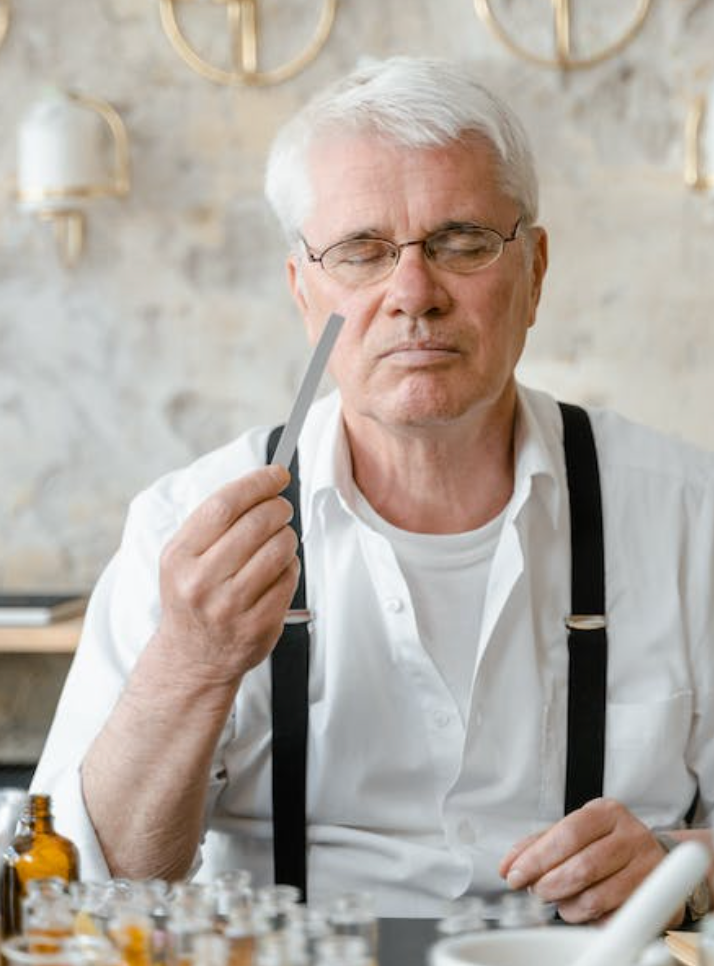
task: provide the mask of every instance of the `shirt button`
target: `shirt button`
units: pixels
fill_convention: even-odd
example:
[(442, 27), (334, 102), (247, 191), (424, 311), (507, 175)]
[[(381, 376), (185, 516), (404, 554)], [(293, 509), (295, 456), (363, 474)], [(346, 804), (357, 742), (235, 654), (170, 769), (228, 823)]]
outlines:
[(397, 613), (403, 610), (404, 605), (402, 600), (397, 597), (386, 598), (385, 605), (387, 610), (393, 613)]
[(450, 723), (451, 719), (451, 715), (444, 711), (438, 711), (433, 714), (433, 719), (438, 728), (445, 728)]
[(476, 833), (470, 821), (466, 819), (462, 819), (457, 826), (457, 836), (460, 843), (466, 845), (472, 845), (476, 840)]

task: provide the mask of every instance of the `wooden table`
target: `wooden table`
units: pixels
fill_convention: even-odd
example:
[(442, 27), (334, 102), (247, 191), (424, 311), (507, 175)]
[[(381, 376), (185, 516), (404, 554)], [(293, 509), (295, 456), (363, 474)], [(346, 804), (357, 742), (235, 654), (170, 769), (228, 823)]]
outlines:
[(83, 621), (80, 617), (41, 626), (0, 626), (0, 653), (33, 653), (37, 654), (58, 653), (73, 653), (78, 643)]

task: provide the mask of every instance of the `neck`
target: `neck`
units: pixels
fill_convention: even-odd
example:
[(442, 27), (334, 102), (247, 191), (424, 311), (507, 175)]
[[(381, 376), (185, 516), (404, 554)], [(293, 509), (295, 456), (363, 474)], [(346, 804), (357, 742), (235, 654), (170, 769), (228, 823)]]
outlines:
[(375, 511), (394, 526), (414, 532), (429, 533), (458, 533), (483, 526), (502, 511), (512, 494), (514, 474), (514, 432), (517, 397), (487, 413), (472, 414), (450, 423), (424, 428), (386, 426), (371, 419), (364, 421), (345, 414), (345, 423), (351, 452), (355, 482)]

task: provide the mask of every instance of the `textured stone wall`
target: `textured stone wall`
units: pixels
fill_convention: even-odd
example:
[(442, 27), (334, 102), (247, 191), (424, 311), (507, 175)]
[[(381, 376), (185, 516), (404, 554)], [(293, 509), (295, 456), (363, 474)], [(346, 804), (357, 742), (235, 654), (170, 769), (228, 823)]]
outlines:
[[(157, 0), (12, 0), (12, 21), (0, 60), (0, 587), (89, 587), (117, 543), (128, 498), (153, 478), (255, 423), (283, 418), (307, 357), (299, 321), (285, 290), (282, 241), (261, 196), (263, 158), (275, 129), (313, 91), (366, 56), (414, 53), (476, 58), (485, 80), (515, 105), (533, 138), (542, 180), (542, 220), (551, 232), (551, 265), (539, 318), (521, 367), (524, 380), (571, 398), (615, 406), (632, 416), (713, 447), (712, 369), (714, 365), (714, 204), (683, 187), (683, 131), (688, 98), (713, 78), (714, 5), (704, 0), (655, 0), (642, 32), (618, 56), (588, 70), (561, 73), (520, 61), (491, 35), (468, 0), (341, 0), (328, 44), (309, 69), (282, 85), (258, 90), (217, 87), (190, 71), (171, 48), (160, 26)], [(128, 200), (103, 202), (91, 213), (86, 253), (73, 273), (60, 267), (49, 230), (16, 211), (7, 194), (14, 167), (15, 131), (24, 111), (48, 80), (109, 100), (121, 113), (131, 140), (133, 184)], [(265, 24), (267, 67), (297, 53), (312, 33), (320, 0), (259, 0)], [(572, 1), (574, 39), (584, 53), (618, 36), (632, 17), (636, 0)], [(552, 4), (544, 0), (493, 0), (493, 7), (522, 43), (542, 52), (551, 46)], [(220, 60), (226, 47), (223, 8), (210, 0), (180, 4), (195, 39)]]

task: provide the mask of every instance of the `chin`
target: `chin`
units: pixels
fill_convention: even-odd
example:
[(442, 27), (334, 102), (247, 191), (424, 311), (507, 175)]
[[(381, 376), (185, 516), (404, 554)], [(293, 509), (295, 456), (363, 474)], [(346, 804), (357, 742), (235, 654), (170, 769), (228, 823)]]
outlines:
[(444, 426), (455, 422), (464, 417), (474, 406), (473, 398), (466, 399), (443, 393), (419, 393), (406, 396), (399, 394), (391, 400), (387, 399), (378, 407), (385, 423), (406, 428), (424, 428)]

